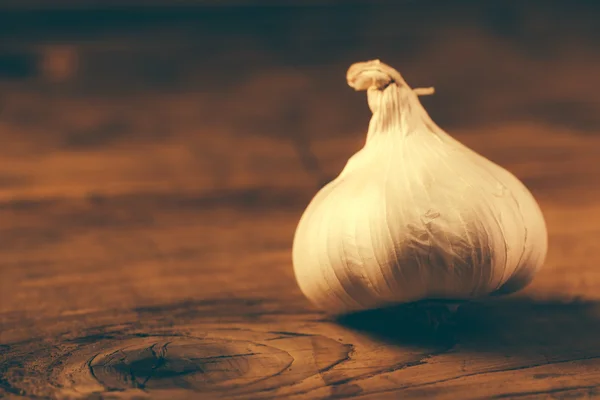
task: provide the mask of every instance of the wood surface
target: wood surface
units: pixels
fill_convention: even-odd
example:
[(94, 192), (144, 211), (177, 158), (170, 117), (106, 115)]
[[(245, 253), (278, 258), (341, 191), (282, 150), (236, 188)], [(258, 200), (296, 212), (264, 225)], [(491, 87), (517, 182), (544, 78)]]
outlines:
[[(575, 47), (558, 41), (551, 52), (532, 53), (490, 37), (483, 39), (460, 28), (409, 57), (381, 46), (382, 59), (400, 70), (413, 86), (436, 86), (436, 95), (421, 99), (433, 117), (457, 139), (519, 176), (539, 201), (549, 226), (550, 244), (546, 265), (529, 288), (512, 296), (462, 305), (452, 325), (432, 332), (418, 308), (404, 306), (333, 319), (310, 306), (295, 284), (291, 262), (292, 235), (305, 206), (324, 182), (338, 174), (348, 158), (363, 145), (369, 114), (364, 93), (355, 93), (345, 85), (345, 71), (351, 62), (368, 59), (381, 42), (377, 33), (355, 50), (295, 67), (238, 46), (203, 64), (188, 54), (192, 68), (180, 62), (178, 72), (190, 82), (188, 88), (145, 87), (137, 81), (153, 76), (128, 74), (133, 86), (104, 88), (106, 80), (89, 78), (143, 66), (149, 58), (121, 57), (134, 51), (113, 46), (98, 54), (98, 42), (75, 47), (82, 56), (80, 75), (65, 83), (2, 81), (0, 92), (0, 398), (174, 399), (201, 398), (273, 399), (354, 398), (391, 399), (600, 398), (600, 190), (600, 74), (600, 53), (591, 46)], [(470, 57), (469, 65), (455, 62), (442, 69), (439, 62), (460, 57), (461, 51)], [(176, 43), (171, 54), (182, 54), (196, 45)], [(195, 68), (204, 68), (194, 82), (184, 74)], [(92, 68), (100, 58), (106, 70)]]

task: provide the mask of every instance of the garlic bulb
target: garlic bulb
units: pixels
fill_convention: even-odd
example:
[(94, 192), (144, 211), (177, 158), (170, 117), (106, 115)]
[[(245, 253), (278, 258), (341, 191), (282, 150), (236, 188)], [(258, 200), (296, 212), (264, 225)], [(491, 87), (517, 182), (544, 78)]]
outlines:
[(429, 93), (427, 89), (411, 89), (397, 71), (377, 60), (355, 64), (347, 71), (348, 84), (356, 90), (366, 90), (372, 115), (364, 147), (350, 158), (340, 175), (316, 194), (305, 211), (296, 229), (293, 246), (293, 262), (296, 279), (303, 293), (312, 303), (333, 314), (343, 313), (427, 299), (467, 300), (494, 294), (507, 294), (524, 288), (543, 264), (547, 250), (547, 232), (543, 215), (533, 196), (514, 175), (453, 139), (433, 122), (419, 101), (418, 95)]

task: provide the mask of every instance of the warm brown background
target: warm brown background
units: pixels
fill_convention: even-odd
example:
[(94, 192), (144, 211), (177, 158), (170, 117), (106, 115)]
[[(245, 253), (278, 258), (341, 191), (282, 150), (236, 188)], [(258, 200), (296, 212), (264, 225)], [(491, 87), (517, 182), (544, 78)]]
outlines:
[[(237, 6), (206, 6), (207, 2), (180, 2), (166, 9), (161, 2), (122, 1), (119, 7), (100, 9), (92, 2), (5, 1), (0, 4), (0, 397), (59, 398), (192, 398), (326, 398), (330, 397), (475, 399), (480, 398), (587, 398), (600, 396), (600, 284), (598, 247), (600, 224), (600, 7), (593, 1), (408, 1), (287, 3), (279, 7), (239, 1)], [(435, 120), (461, 141), (512, 171), (532, 189), (546, 216), (551, 240), (546, 267), (530, 288), (511, 299), (461, 307), (454, 328), (432, 334), (421, 326), (419, 315), (401, 307), (333, 321), (309, 305), (295, 285), (289, 253), (295, 225), (307, 203), (323, 182), (338, 174), (348, 157), (361, 147), (369, 116), (364, 93), (354, 93), (345, 83), (345, 71), (351, 63), (376, 57), (398, 68), (412, 86), (436, 86), (437, 94), (422, 100)]]

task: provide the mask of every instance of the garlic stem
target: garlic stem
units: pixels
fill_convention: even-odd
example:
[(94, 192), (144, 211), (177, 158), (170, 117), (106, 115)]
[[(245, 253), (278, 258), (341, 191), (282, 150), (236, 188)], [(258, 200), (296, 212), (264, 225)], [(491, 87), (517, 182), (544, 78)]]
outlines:
[(412, 90), (419, 96), (433, 95), (435, 92), (435, 91), (434, 87), (430, 87), (426, 88), (416, 88)]

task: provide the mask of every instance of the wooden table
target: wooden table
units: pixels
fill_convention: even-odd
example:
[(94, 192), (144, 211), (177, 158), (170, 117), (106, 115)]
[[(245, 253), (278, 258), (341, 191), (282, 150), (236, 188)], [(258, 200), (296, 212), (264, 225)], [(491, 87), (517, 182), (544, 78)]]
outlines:
[[(294, 282), (290, 252), (294, 230), (301, 213), (322, 182), (338, 174), (348, 157), (362, 146), (369, 115), (363, 93), (356, 94), (344, 86), (346, 60), (300, 69), (276, 67), (248, 72), (246, 77), (199, 91), (156, 91), (114, 95), (75, 94), (61, 89), (17, 84), (2, 85), (3, 108), (0, 124), (0, 398), (285, 398), (436, 398), (443, 399), (600, 397), (600, 259), (598, 255), (600, 235), (600, 144), (597, 95), (597, 60), (576, 65), (522, 60), (506, 69), (529, 68), (530, 79), (475, 86), (453, 78), (475, 75), (473, 71), (437, 74), (427, 83), (427, 71), (407, 61), (384, 60), (408, 73), (407, 80), (421, 86), (435, 83), (439, 93), (423, 102), (454, 137), (512, 171), (530, 187), (545, 213), (551, 238), (547, 265), (528, 289), (512, 297), (460, 307), (455, 328), (431, 334), (407, 308), (375, 311), (335, 321), (309, 305)], [(586, 92), (588, 105), (548, 107)]]

